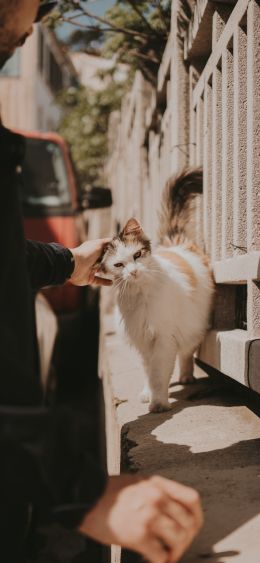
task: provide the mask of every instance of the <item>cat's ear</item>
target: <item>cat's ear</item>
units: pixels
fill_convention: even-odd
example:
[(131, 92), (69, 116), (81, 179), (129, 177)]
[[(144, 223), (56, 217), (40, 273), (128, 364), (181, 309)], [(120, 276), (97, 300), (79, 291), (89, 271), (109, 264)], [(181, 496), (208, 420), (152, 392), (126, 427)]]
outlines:
[(124, 228), (122, 233), (124, 236), (133, 235), (142, 235), (143, 233), (142, 227), (141, 226), (139, 222), (136, 218), (132, 218), (128, 220)]

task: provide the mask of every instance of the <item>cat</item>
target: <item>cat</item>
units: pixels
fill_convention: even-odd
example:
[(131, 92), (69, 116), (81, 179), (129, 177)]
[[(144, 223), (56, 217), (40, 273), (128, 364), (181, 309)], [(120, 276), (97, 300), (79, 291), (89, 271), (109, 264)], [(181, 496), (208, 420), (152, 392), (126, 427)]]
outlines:
[(173, 372), (177, 354), (179, 358), (180, 380), (182, 384), (193, 382), (193, 355), (203, 340), (208, 325), (214, 290), (213, 278), (206, 255), (187, 238), (186, 228), (191, 215), (195, 195), (202, 192), (202, 171), (198, 169), (187, 169), (169, 180), (164, 191), (160, 219), (159, 245), (153, 250), (150, 240), (144, 233), (141, 225), (136, 218), (129, 219), (121, 233), (108, 244), (100, 265), (101, 271), (113, 279), (117, 294), (117, 301), (130, 342), (136, 347), (142, 357), (147, 381), (140, 398), (144, 402), (149, 402), (149, 412), (162, 412), (171, 408), (168, 398), (168, 391), (170, 379)]

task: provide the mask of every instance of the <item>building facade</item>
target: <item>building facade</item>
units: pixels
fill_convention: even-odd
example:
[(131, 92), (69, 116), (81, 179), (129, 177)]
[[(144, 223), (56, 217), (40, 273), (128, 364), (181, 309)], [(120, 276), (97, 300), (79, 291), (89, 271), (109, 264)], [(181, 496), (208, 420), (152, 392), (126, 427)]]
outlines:
[(214, 3), (207, 0), (196, 0), (193, 5), (190, 18), (182, 20), (183, 2), (177, 0), (172, 3), (172, 18), (171, 31), (159, 71), (156, 90), (146, 83), (141, 74), (137, 73), (134, 85), (120, 112), (111, 117), (111, 129), (112, 149), (107, 168), (109, 183), (115, 195), (114, 228), (120, 228), (131, 215), (137, 215), (142, 221), (146, 231), (155, 242), (158, 225), (157, 213), (162, 190), (168, 177), (185, 166), (203, 166), (204, 179), (203, 196), (197, 196), (194, 222), (193, 237), (210, 257), (216, 282), (216, 296), (213, 322), (198, 356), (202, 361), (260, 393), (260, 150), (260, 46), (260, 5), (254, 0), (242, 0)]
[(44, 131), (56, 129), (60, 118), (60, 109), (56, 99), (59, 91), (72, 85), (77, 79), (77, 75), (72, 63), (52, 32), (38, 24), (34, 27), (34, 32), (28, 39), (22, 49), (18, 49), (15, 54), (0, 73), (0, 111), (3, 122), (7, 127), (26, 130), (37, 130)]

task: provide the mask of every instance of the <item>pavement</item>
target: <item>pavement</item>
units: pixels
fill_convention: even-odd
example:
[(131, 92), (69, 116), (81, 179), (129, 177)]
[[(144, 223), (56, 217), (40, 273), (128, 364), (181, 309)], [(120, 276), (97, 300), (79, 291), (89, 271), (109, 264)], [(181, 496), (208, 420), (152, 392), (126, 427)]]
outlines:
[[(205, 518), (204, 528), (190, 550), (182, 559), (183, 563), (260, 563), (260, 397), (238, 384), (214, 374), (208, 375), (201, 367), (196, 367), (196, 383), (185, 387), (178, 385), (176, 373), (170, 385), (172, 410), (166, 413), (150, 414), (146, 405), (139, 403), (138, 395), (142, 388), (143, 372), (141, 361), (134, 349), (129, 346), (112, 309), (106, 310), (103, 303), (101, 308), (102, 330), (100, 368), (104, 386), (106, 407), (108, 462), (110, 472), (129, 471), (149, 474), (156, 473), (195, 487), (201, 494)], [(138, 556), (125, 552), (121, 554), (115, 547), (112, 552), (112, 563), (140, 562)]]

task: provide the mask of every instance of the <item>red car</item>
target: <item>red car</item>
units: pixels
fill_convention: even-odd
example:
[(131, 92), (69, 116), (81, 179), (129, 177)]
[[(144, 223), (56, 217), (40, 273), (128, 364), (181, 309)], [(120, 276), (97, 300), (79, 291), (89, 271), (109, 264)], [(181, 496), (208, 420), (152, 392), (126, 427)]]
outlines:
[[(76, 179), (68, 146), (62, 137), (56, 133), (50, 132), (46, 133), (18, 131), (25, 137), (26, 145), (25, 157), (21, 174), (22, 190), (22, 199), (25, 235), (27, 238), (44, 242), (57, 242), (71, 249), (79, 244), (76, 221), (76, 213), (78, 205), (78, 195)], [(64, 286), (48, 288), (44, 292), (54, 311), (58, 313), (71, 312), (78, 308), (80, 300), (80, 289), (67, 282)]]
[[(112, 206), (112, 197), (109, 189), (94, 187), (80, 193), (68, 146), (62, 137), (54, 132), (47, 133), (18, 131), (25, 139), (25, 156), (21, 170), (21, 197), (23, 209), (25, 236), (30, 239), (45, 242), (57, 242), (69, 248), (77, 246), (81, 242), (78, 229), (80, 225), (82, 239), (87, 236), (86, 224), (88, 220), (85, 210), (89, 209), (93, 210)], [(58, 326), (58, 335), (56, 340), (54, 356), (52, 361), (56, 375), (58, 394), (71, 397), (72, 389), (77, 396), (86, 384), (97, 385), (96, 376), (99, 332), (98, 317), (98, 292), (86, 287), (76, 287), (68, 282), (62, 286), (46, 288), (43, 292), (49, 303), (56, 314), (56, 318), (39, 296), (36, 305), (37, 328), (42, 376), (43, 380), (48, 370), (46, 366), (46, 345), (47, 349), (47, 365), (50, 360), (56, 332)], [(88, 368), (86, 372), (86, 347), (87, 348)]]

